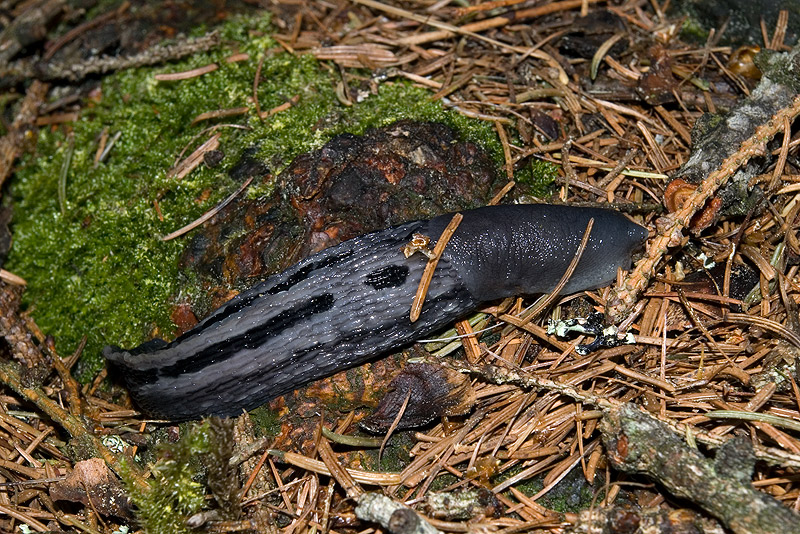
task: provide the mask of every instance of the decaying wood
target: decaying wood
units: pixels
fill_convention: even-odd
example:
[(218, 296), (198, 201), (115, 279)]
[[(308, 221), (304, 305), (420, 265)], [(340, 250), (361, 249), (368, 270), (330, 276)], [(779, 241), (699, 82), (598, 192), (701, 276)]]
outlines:
[(0, 32), (0, 65), (6, 64), (9, 60), (26, 47), (44, 39), (46, 35), (47, 28), (66, 6), (65, 0), (39, 0), (28, 4), (27, 8)]
[(12, 172), (15, 159), (22, 155), (27, 146), (31, 145), (31, 139), (28, 135), (32, 130), (39, 113), (39, 108), (43, 103), (50, 85), (39, 81), (34, 81), (30, 86), (9, 131), (0, 140), (0, 187)]
[(171, 60), (178, 59), (219, 46), (219, 34), (213, 31), (201, 37), (184, 39), (171, 44), (156, 45), (142, 52), (128, 56), (105, 56), (90, 58), (83, 61), (65, 64), (54, 61), (44, 62), (33, 62), (28, 59), (22, 59), (8, 65), (0, 65), (0, 88), (7, 84), (17, 82), (29, 78), (51, 81), (60, 80), (75, 82), (82, 80), (91, 75), (102, 74), (130, 68), (159, 64)]
[(362, 520), (377, 523), (393, 534), (441, 534), (439, 530), (434, 527), (412, 509), (397, 502), (379, 493), (365, 493), (358, 498), (358, 504), (355, 510), (357, 516)]
[(177, 59), (208, 50), (218, 45), (220, 40), (218, 32), (213, 31), (201, 37), (187, 39), (170, 44), (154, 46), (138, 54), (125, 57), (116, 57), (106, 56), (89, 59), (83, 62), (66, 65), (54, 63), (47, 63), (37, 66), (36, 75), (46, 80), (65, 80), (75, 82), (93, 74), (101, 74), (119, 70), (163, 63), (167, 61)]
[(736, 534), (783, 534), (789, 532), (800, 532), (800, 516), (769, 496), (753, 488), (750, 483), (755, 461), (749, 440), (742, 436), (730, 440), (717, 451), (714, 460), (709, 459), (677, 437), (672, 432), (636, 407), (628, 404), (605, 414), (601, 427), (608, 456), (615, 468), (631, 473), (643, 473), (656, 479), (675, 495), (696, 503), (721, 521)]
[(652, 534), (673, 534), (677, 532), (684, 532), (696, 534), (725, 534), (725, 530), (720, 524), (713, 520), (687, 509), (683, 509), (672, 511), (661, 508), (610, 507), (588, 510), (580, 513), (575, 522), (568, 530), (569, 534), (617, 534), (623, 530)]

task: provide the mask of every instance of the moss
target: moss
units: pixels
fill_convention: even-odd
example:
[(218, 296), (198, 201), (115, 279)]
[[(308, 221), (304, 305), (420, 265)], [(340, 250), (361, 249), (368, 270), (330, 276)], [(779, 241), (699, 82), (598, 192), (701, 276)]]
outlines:
[(280, 433), (281, 427), (279, 416), (275, 411), (271, 410), (264, 405), (249, 412), (250, 417), (253, 424), (255, 433), (257, 437), (275, 437)]
[[(279, 50), (269, 36), (268, 18), (239, 18), (220, 27), (224, 47), (164, 66), (134, 69), (110, 75), (102, 81), (102, 99), (86, 105), (78, 121), (40, 133), (35, 153), (23, 159), (11, 188), (10, 202), (15, 206), (14, 244), (6, 267), (29, 281), (24, 300), (42, 330), (55, 336), (60, 353), (70, 354), (84, 335), (89, 339), (77, 374), (85, 380), (102, 366), (100, 350), (106, 343), (132, 347), (155, 335), (169, 338), (174, 328), (169, 318), (169, 303), (181, 299), (191, 282), (179, 277), (176, 263), (186, 240), (160, 241), (160, 237), (194, 220), (240, 186), (227, 173), (246, 148), (257, 147), (258, 156), (270, 162), (276, 175), (298, 154), (319, 146), (341, 132), (357, 133), (404, 118), (441, 121), (461, 130), (465, 137), (489, 148), (499, 165), (502, 161), (502, 151), (491, 124), (467, 119), (430, 100), (428, 92), (404, 83), (387, 82), (363, 102), (347, 108), (335, 98), (335, 79), (312, 56), (293, 56)], [(227, 155), (215, 169), (201, 166), (180, 181), (166, 175), (172, 163), (186, 146), (190, 151), (206, 139), (208, 123), (190, 124), (201, 112), (247, 105), (252, 110), (237, 123), (250, 129), (221, 128), (220, 149)], [(298, 96), (298, 104), (261, 122), (255, 115), (251, 89), (260, 55), (265, 54), (258, 94), (261, 110), (268, 110)], [(219, 69), (207, 75), (178, 82), (158, 82), (153, 77), (156, 72), (182, 71), (217, 61)], [(105, 162), (95, 166), (93, 162), (102, 130), (121, 134)], [(65, 215), (59, 208), (58, 177), (73, 135), (74, 150), (66, 178)], [(250, 60), (229, 64), (224, 61), (234, 50), (250, 54)], [(248, 195), (264, 194), (272, 185), (267, 183), (250, 188)]]
[(136, 505), (136, 519), (147, 533), (188, 533), (193, 531), (186, 525), (187, 519), (201, 510), (205, 501), (205, 487), (197, 480), (201, 475), (197, 458), (209, 452), (209, 437), (208, 424), (184, 426), (186, 432), (178, 442), (161, 448), (161, 459), (152, 466), (153, 477), (149, 481), (149, 488), (143, 491), (127, 474), (124, 467), (121, 474), (131, 501)]
[(77, 462), (100, 456), (93, 439), (86, 434), (83, 434), (75, 437), (68, 442), (65, 451), (75, 463)]
[(376, 471), (390, 472), (401, 472), (410, 464), (413, 459), (410, 452), (416, 443), (411, 432), (405, 432), (398, 435), (387, 444), (380, 459), (380, 463), (375, 468)]
[(414, 433), (410, 431), (395, 432), (391, 437), (381, 453), (380, 448), (364, 449), (357, 453), (365, 469), (386, 472), (401, 472), (408, 466), (412, 459), (409, 451), (415, 446)]
[(771, 50), (764, 50), (755, 56), (754, 60), (758, 68), (772, 81), (778, 84), (790, 87), (796, 92), (800, 92), (800, 54), (794, 50), (788, 53), (781, 53)]
[[(781, 10), (788, 11), (789, 21), (787, 32), (787, 40), (790, 44), (795, 42), (800, 26), (797, 20), (800, 8), (795, 2), (782, 2), (774, 0), (759, 2), (753, 2), (749, 0), (729, 0), (725, 2), (707, 2), (700, 0), (677, 0), (669, 5), (668, 15), (685, 17), (681, 32), (681, 38), (686, 41), (701, 44), (707, 41), (710, 29), (715, 28), (720, 44), (739, 46), (743, 44), (761, 44), (763, 40), (759, 23), (765, 23), (768, 28), (774, 27)], [(719, 31), (724, 27), (724, 31)]]
[[(589, 484), (584, 477), (583, 471), (579, 468), (573, 468), (566, 476), (536, 502), (551, 510), (562, 513), (576, 513), (587, 509), (604, 497), (604, 486), (600, 473), (593, 484)], [(543, 489), (544, 476), (538, 476), (515, 485), (515, 488), (527, 496), (533, 496)], [(504, 479), (514, 475), (522, 469), (521, 467), (503, 474)], [(508, 493), (507, 498), (514, 500), (513, 494)]]
[(430, 485), (429, 490), (435, 492), (440, 491), (444, 491), (451, 488), (455, 485), (462, 481), (454, 475), (450, 473), (446, 473), (440, 472)]
[(696, 18), (687, 16), (682, 25), (680, 31), (680, 38), (687, 42), (703, 43), (707, 40), (709, 32)]
[(533, 158), (531, 158), (529, 165), (514, 177), (522, 190), (520, 192), (533, 195), (539, 197), (545, 197), (551, 194), (558, 175), (558, 166), (551, 163)]

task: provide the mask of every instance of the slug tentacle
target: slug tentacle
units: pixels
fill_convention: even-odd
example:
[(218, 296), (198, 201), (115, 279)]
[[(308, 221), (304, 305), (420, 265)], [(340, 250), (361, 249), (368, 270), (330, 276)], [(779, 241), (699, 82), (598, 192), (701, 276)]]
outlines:
[(556, 285), (575, 254), (589, 219), (596, 221), (587, 247), (564, 292), (598, 287), (613, 281), (618, 267), (628, 267), (631, 254), (648, 233), (618, 213), (609, 210), (541, 205), (487, 207), (467, 212), (444, 251), (430, 284), (419, 321), (409, 321), (409, 309), (427, 260), (421, 253), (406, 258), (401, 251), (415, 233), (429, 236), (434, 243), (452, 215), (405, 224), (352, 239), (311, 256), (232, 299), (193, 328), (169, 344), (156, 339), (129, 351), (107, 346), (103, 354), (124, 379), (137, 405), (150, 416), (173, 420), (185, 420), (207, 415), (236, 415), (306, 383), (359, 364), (431, 334), (475, 309), (483, 302), (514, 295), (548, 292)]

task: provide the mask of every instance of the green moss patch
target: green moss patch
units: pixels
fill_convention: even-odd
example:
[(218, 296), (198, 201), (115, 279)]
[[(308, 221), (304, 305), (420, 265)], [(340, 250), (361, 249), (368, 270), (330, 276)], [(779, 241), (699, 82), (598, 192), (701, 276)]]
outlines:
[(176, 443), (165, 446), (159, 449), (166, 452), (151, 467), (153, 477), (149, 479), (147, 488), (140, 488), (125, 469), (127, 459), (123, 464), (122, 477), (131, 500), (136, 505), (136, 518), (141, 527), (148, 533), (169, 533), (180, 534), (194, 532), (186, 524), (187, 519), (201, 510), (205, 503), (206, 486), (201, 482), (204, 470), (199, 460), (210, 452), (210, 440), (208, 423), (185, 425), (182, 438)]

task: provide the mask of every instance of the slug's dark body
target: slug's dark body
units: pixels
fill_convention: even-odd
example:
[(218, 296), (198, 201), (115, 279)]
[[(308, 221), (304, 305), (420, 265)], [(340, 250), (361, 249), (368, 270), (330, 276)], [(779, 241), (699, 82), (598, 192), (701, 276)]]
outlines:
[(156, 339), (129, 351), (109, 346), (103, 351), (110, 364), (120, 372), (139, 407), (150, 416), (181, 421), (207, 415), (236, 415), (306, 383), (359, 364), (436, 331), (475, 309), (480, 303), (514, 295), (535, 294), (552, 290), (573, 259), (590, 218), (595, 221), (588, 245), (577, 268), (564, 289), (565, 293), (602, 286), (613, 280), (618, 267), (628, 267), (631, 254), (648, 235), (645, 230), (614, 211), (598, 209), (542, 205), (494, 206), (465, 212), (463, 220), (444, 251), (429, 288), (420, 319), (411, 324), (409, 310), (427, 259), (420, 253), (406, 258), (401, 251), (415, 232), (437, 239), (452, 217), (448, 215), (405, 224), (352, 239), (314, 255), (237, 296), (170, 344)]

